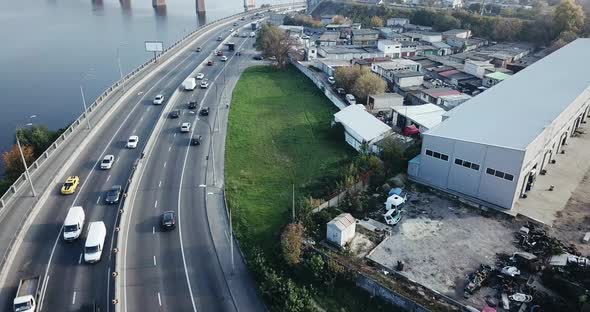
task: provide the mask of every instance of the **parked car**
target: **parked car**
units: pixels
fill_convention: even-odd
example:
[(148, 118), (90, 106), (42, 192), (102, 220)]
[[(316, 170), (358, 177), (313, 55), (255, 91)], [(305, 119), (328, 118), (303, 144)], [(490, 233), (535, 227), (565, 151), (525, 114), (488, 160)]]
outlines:
[(196, 135), (192, 137), (190, 143), (192, 145), (200, 145), (202, 140), (202, 136), (198, 135)]
[(122, 186), (120, 185), (115, 185), (111, 187), (111, 188), (107, 193), (105, 198), (105, 202), (109, 204), (116, 204), (119, 202), (121, 195), (122, 190)]
[(255, 60), (262, 60), (265, 58), (261, 55), (256, 55), (252, 58)]
[(333, 76), (329, 76), (328, 79), (327, 79), (330, 84), (335, 84), (336, 81), (335, 80)]
[(73, 194), (76, 190), (79, 184), (80, 180), (78, 176), (69, 176), (64, 183), (61, 188), (61, 194), (68, 195)]
[(214, 65), (214, 61), (213, 60), (209, 60), (207, 63), (208, 66), (210, 66)]
[(175, 216), (175, 212), (173, 211), (165, 211), (161, 216), (161, 228), (165, 230), (171, 230), (175, 228), (176, 224)]
[(181, 117), (180, 116), (180, 110), (176, 109), (178, 110), (173, 110), (169, 113), (169, 117), (173, 119)]
[(186, 133), (190, 132), (191, 124), (189, 122), (185, 122), (181, 124), (180, 131), (182, 133)]
[(134, 135), (129, 137), (127, 142), (126, 145), (127, 148), (132, 149), (136, 148), (138, 143), (138, 136)]
[(198, 74), (194, 77), (198, 80), (204, 79), (204, 77), (205, 77), (203, 73), (196, 73)]
[(346, 94), (345, 98), (346, 100), (349, 104), (350, 105), (354, 105), (356, 104), (356, 100), (354, 96), (351, 94)]
[(164, 96), (161, 94), (157, 94), (153, 101), (154, 106), (155, 105), (159, 105), (163, 104), (164, 100)]
[(194, 101), (190, 101), (188, 104), (188, 108), (191, 109), (196, 109), (197, 107), (197, 103)]
[(201, 47), (197, 47), (195, 51), (197, 52), (201, 52), (202, 50), (202, 48)]
[(227, 56), (223, 56), (219, 59), (223, 62), (226, 62), (228, 60)]
[(100, 168), (103, 169), (111, 169), (115, 159), (114, 155), (105, 155), (102, 161), (101, 160)]
[(208, 88), (209, 84), (208, 80), (205, 79), (201, 81), (200, 87), (201, 89), (205, 89)]
[(199, 115), (204, 116), (208, 116), (209, 114), (209, 109), (208, 107), (204, 107), (200, 110)]

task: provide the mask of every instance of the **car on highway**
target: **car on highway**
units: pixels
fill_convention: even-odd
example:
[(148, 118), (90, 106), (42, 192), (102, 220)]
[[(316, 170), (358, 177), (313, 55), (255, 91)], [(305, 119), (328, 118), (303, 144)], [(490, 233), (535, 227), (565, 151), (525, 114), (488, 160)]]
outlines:
[(204, 116), (208, 116), (209, 114), (209, 109), (208, 107), (204, 107), (200, 110), (199, 115)]
[(217, 50), (215, 54), (218, 56), (223, 56), (223, 51), (221, 50)]
[(198, 74), (194, 77), (198, 80), (204, 79), (205, 75), (202, 73), (196, 73)]
[(243, 33), (239, 36), (243, 38), (247, 38), (248, 36), (248, 34), (247, 33)]
[(209, 60), (207, 63), (208, 66), (210, 66), (214, 65), (214, 61), (213, 60)]
[(129, 137), (127, 142), (126, 145), (127, 148), (132, 149), (136, 148), (138, 144), (138, 136), (134, 135), (133, 135)]
[(175, 228), (176, 226), (176, 219), (175, 212), (173, 211), (165, 211), (161, 216), (161, 228), (165, 230), (171, 230)]
[(236, 56), (241, 56), (242, 52), (239, 50), (237, 51), (236, 52)]
[(79, 184), (80, 180), (78, 176), (69, 176), (64, 183), (61, 188), (61, 194), (68, 195), (75, 193), (76, 190)]
[(114, 155), (105, 155), (102, 161), (101, 160), (100, 168), (103, 169), (111, 169), (115, 159)]
[(96, 222), (92, 222), (90, 223), (84, 248), (84, 261), (88, 263), (94, 263), (100, 261), (106, 236), (106, 227), (103, 221), (98, 221)]
[(164, 100), (164, 96), (161, 94), (157, 94), (153, 101), (154, 106), (155, 105), (159, 105), (163, 104)]
[(190, 101), (188, 104), (188, 108), (191, 109), (196, 109), (197, 107), (197, 103), (194, 101)]
[(192, 145), (200, 145), (202, 140), (202, 136), (198, 135), (196, 135), (192, 137), (190, 143)]
[(219, 59), (223, 62), (226, 62), (228, 60), (227, 56), (223, 56)]
[(191, 124), (189, 122), (185, 122), (183, 123), (182, 123), (180, 128), (180, 132), (185, 133), (186, 133), (190, 132)]
[(217, 39), (217, 41), (221, 41), (224, 39), (220, 36), (218, 36)]
[(105, 197), (105, 202), (109, 204), (115, 204), (119, 203), (120, 197), (121, 197), (122, 187), (121, 185), (115, 185), (111, 187), (111, 188), (107, 193)]
[(233, 37), (239, 37), (239, 33), (238, 32), (234, 32), (233, 35)]
[(238, 26), (238, 24), (239, 23), (235, 22), (233, 24), (234, 27)]
[(240, 20), (243, 21), (245, 20), (245, 17), (241, 17)]
[(205, 79), (201, 81), (200, 87), (201, 89), (205, 89), (208, 88), (209, 84), (208, 80)]
[(256, 55), (252, 58), (255, 60), (262, 60), (265, 58), (261, 55)]
[(201, 47), (197, 47), (195, 51), (197, 52), (201, 52), (202, 50), (202, 48)]
[(234, 32), (234, 28), (232, 28), (228, 31), (230, 32)]
[(330, 84), (335, 84), (335, 82), (336, 82), (334, 77), (333, 76), (329, 76), (328, 79), (327, 79)]
[(173, 119), (175, 118), (179, 118), (180, 116), (180, 110), (176, 109), (177, 110), (172, 110), (169, 114), (169, 118)]

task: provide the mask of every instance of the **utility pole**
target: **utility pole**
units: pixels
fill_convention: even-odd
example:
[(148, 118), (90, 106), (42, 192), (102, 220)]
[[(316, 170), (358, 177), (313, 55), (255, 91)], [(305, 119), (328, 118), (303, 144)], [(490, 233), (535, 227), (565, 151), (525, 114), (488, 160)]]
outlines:
[(85, 119), (87, 120), (87, 125), (89, 131), (91, 128), (91, 126), (88, 115), (86, 101), (85, 102), (85, 97), (82, 84), (80, 84), (80, 89), (83, 103)]
[(120, 58), (119, 48), (117, 46), (117, 59), (118, 67), (120, 75), (120, 78), (122, 85), (123, 92), (126, 92), (125, 87), (125, 82), (123, 80), (123, 75), (121, 63)]
[(294, 223), (295, 221), (295, 201), (294, 194), (295, 196), (294, 188), (294, 184), (292, 184), (292, 219)]
[[(37, 194), (34, 188), (34, 186), (31, 179), (28, 166), (25, 159), (22, 149), (18, 135), (18, 128), (16, 128), (15, 133), (16, 140), (17, 144), (25, 170), (25, 176), (29, 183), (31, 188), (32, 196), (36, 198)], [(31, 119), (36, 117), (36, 115), (33, 115), (29, 117)], [(28, 123), (27, 126), (32, 126), (32, 123)]]

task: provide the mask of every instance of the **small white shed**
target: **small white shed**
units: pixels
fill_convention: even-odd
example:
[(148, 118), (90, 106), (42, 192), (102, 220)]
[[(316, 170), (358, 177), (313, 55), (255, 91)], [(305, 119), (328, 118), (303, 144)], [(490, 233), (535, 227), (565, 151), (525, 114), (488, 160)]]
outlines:
[(342, 213), (336, 217), (327, 224), (327, 240), (330, 242), (342, 247), (352, 240), (355, 234), (356, 224), (356, 220), (351, 214), (347, 213)]

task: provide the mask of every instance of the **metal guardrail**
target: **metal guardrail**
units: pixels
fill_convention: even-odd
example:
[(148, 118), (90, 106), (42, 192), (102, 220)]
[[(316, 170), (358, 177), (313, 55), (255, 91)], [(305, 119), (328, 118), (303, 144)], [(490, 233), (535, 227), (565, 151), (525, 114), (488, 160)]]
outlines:
[[(180, 39), (164, 50), (157, 59), (150, 59), (136, 68), (125, 76), (114, 83), (103, 92), (50, 146), (38, 159), (29, 166), (29, 172), (31, 176), (37, 172), (57, 151), (59, 147), (67, 143), (74, 133), (79, 127), (101, 103), (105, 102), (114, 92), (118, 91), (125, 82), (133, 78), (153, 64), (157, 67), (158, 61), (164, 59), (172, 54), (170, 51), (183, 48), (190, 41), (208, 27), (219, 24), (244, 14), (242, 12), (205, 24), (197, 28)], [(26, 176), (23, 172), (0, 198), (0, 210), (7, 208), (9, 203), (23, 187), (26, 181)], [(37, 202), (34, 203), (28, 210), (21, 220), (18, 227), (9, 244), (9, 246), (0, 261), (0, 273), (4, 268), (4, 266), (21, 231)], [(266, 9), (258, 9), (249, 11), (246, 14), (264, 11)], [(303, 3), (294, 3), (293, 6), (298, 6)], [(282, 7), (287, 5), (281, 5), (276, 7)]]

